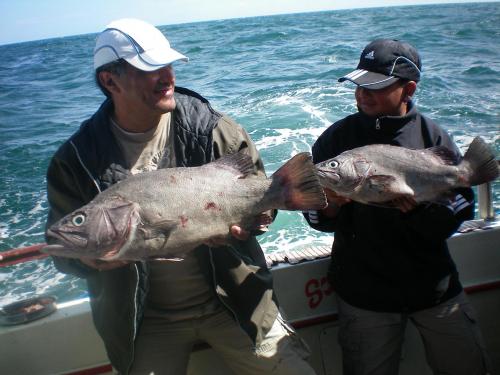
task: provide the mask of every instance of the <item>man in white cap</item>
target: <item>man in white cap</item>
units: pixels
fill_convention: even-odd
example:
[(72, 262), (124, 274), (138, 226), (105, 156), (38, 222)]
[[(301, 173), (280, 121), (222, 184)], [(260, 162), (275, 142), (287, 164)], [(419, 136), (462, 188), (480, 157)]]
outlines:
[[(325, 189), (329, 204), (324, 211), (304, 213), (312, 228), (327, 232), (335, 232), (329, 278), (336, 291), (340, 322), (339, 341), (342, 348), (344, 375), (398, 375), (405, 328), (408, 320), (414, 323), (423, 338), (428, 362), (434, 374), (483, 375), (488, 372), (488, 360), (473, 310), (462, 289), (457, 270), (448, 250), (446, 239), (453, 234), (464, 220), (474, 218), (474, 196), (470, 187), (455, 190), (446, 203), (432, 203), (416, 205), (410, 198), (387, 203), (387, 207), (373, 206), (351, 201)], [(356, 84), (355, 95), (358, 112), (334, 123), (318, 138), (312, 149), (314, 162), (319, 163), (334, 157), (347, 150), (371, 144), (387, 144), (416, 149), (444, 146), (457, 161), (461, 157), (458, 148), (447, 133), (433, 121), (419, 113), (412, 100), (421, 74), (421, 62), (417, 50), (408, 43), (390, 39), (377, 39), (367, 45), (361, 54), (357, 69), (338, 80)], [(373, 176), (373, 183), (377, 184), (376, 177), (384, 178), (388, 176)]]
[[(272, 286), (272, 278), (256, 238), (234, 225), (230, 231), (239, 241), (236, 247), (219, 246), (214, 252), (209, 245), (197, 248), (181, 262), (153, 261), (132, 263), (79, 260), (53, 257), (56, 266), (60, 271), (86, 278), (95, 325), (104, 342), (110, 361), (116, 370), (124, 374), (185, 374), (192, 347), (199, 342), (208, 343), (236, 374), (315, 374), (306, 361), (307, 348), (280, 316)], [(252, 156), (256, 174), (264, 174), (263, 164), (253, 143), (244, 129), (229, 118), (212, 109), (208, 101), (195, 92), (175, 86), (175, 78), (172, 62), (187, 61), (187, 57), (171, 48), (169, 42), (157, 28), (143, 21), (132, 19), (122, 19), (113, 22), (98, 36), (94, 52), (94, 65), (97, 83), (107, 98), (96, 113), (82, 124), (79, 130), (61, 146), (52, 159), (47, 173), (49, 212), (47, 226), (87, 203), (101, 191), (128, 175), (161, 168), (199, 166), (224, 155), (242, 150)]]

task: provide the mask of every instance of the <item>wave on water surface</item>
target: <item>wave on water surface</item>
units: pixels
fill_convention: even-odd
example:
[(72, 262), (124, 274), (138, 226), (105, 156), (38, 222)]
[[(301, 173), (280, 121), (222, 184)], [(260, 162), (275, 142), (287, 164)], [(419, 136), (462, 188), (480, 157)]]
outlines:
[[(159, 27), (168, 37), (173, 47), (189, 56), (191, 62), (175, 64), (177, 85), (195, 90), (208, 99), (214, 108), (230, 115), (249, 132), (261, 154), (269, 175), (295, 154), (309, 150), (316, 139), (330, 124), (356, 111), (352, 84), (338, 84), (336, 79), (354, 69), (362, 49), (371, 40), (380, 37), (403, 39), (415, 45), (421, 53), (423, 61), (423, 76), (415, 97), (420, 110), (449, 131), (463, 152), (475, 136), (480, 135), (500, 153), (500, 44), (500, 8), (497, 3), (475, 3), (362, 9), (248, 18), (166, 26)], [(103, 97), (94, 84), (92, 53), (96, 34), (0, 46), (3, 65), (0, 70), (0, 175), (0, 251), (42, 242), (47, 211), (45, 173), (50, 158), (56, 150), (99, 106)], [(84, 281), (56, 272), (50, 259), (0, 269), (0, 305), (39, 293), (53, 293), (61, 301), (83, 296), (85, 290)], [(332, 235), (314, 231), (308, 227), (300, 212), (279, 212), (269, 232), (258, 238), (266, 252), (281, 251), (296, 246), (331, 243)], [(493, 184), (496, 214), (500, 214), (500, 181)]]

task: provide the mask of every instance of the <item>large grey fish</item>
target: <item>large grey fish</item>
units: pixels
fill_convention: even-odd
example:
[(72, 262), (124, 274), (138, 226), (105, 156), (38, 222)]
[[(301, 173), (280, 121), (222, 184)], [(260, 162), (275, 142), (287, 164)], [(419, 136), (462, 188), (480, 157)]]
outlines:
[(492, 151), (480, 137), (476, 137), (471, 143), (462, 160), (457, 163), (455, 154), (445, 147), (441, 146), (418, 150), (382, 144), (369, 145), (346, 151), (331, 159), (316, 164), (322, 186), (333, 191), (338, 195), (363, 203), (381, 206), (393, 206), (393, 201), (399, 198), (408, 198), (417, 203), (426, 202), (443, 202), (453, 188), (468, 187), (478, 185), (496, 179), (500, 173), (498, 164)]
[(271, 219), (260, 214), (272, 209), (296, 210), (319, 209), (326, 207), (326, 200), (309, 153), (300, 153), (288, 161), (269, 178), (252, 176), (254, 168), (251, 157), (240, 152), (222, 158), (200, 167), (160, 169), (131, 176), (113, 185), (98, 195), (89, 203), (58, 221), (47, 230), (48, 244), (42, 251), (53, 255), (75, 258), (89, 258), (105, 260), (133, 260), (182, 257), (186, 252), (214, 238), (229, 237), (230, 225), (237, 224), (248, 231), (263, 223), (269, 223)]

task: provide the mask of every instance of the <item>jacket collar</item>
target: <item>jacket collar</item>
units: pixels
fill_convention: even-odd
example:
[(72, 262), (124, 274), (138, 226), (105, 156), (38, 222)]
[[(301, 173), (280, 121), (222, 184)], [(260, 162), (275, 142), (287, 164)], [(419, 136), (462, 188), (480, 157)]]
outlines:
[(412, 101), (408, 102), (409, 111), (405, 115), (401, 116), (387, 116), (375, 117), (369, 116), (361, 111), (358, 112), (362, 120), (362, 123), (366, 131), (379, 133), (380, 134), (393, 134), (397, 132), (402, 128), (411, 122), (415, 121), (418, 114), (416, 107)]
[(73, 135), (71, 142), (76, 149), (80, 162), (87, 171), (92, 174), (94, 180), (99, 184), (101, 189), (107, 188), (107, 184), (103, 182), (103, 176), (111, 164), (124, 165), (125, 158), (112, 134), (110, 126), (110, 116), (113, 111), (113, 104), (110, 99), (106, 99), (95, 113), (87, 120), (83, 122), (78, 132)]
[[(212, 158), (212, 131), (221, 115), (212, 108), (207, 100), (198, 94), (185, 88), (175, 87), (176, 108), (173, 113), (176, 141), (176, 157), (182, 166), (192, 166), (204, 164)], [(125, 157), (112, 133), (110, 119), (114, 109), (113, 101), (107, 98), (90, 119), (83, 123), (78, 134), (73, 140), (78, 150), (79, 157), (87, 170), (91, 171), (95, 180), (99, 182), (100, 188), (104, 189), (116, 182), (115, 169), (122, 170), (126, 169)]]

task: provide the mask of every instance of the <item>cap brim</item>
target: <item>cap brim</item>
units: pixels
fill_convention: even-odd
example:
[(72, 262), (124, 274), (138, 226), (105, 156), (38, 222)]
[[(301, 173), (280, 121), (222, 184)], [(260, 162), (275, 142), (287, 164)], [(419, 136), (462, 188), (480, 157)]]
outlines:
[(358, 69), (338, 79), (338, 82), (350, 81), (359, 86), (364, 88), (369, 89), (375, 90), (382, 89), (391, 85), (399, 80), (399, 78), (394, 76), (387, 76), (383, 74), (372, 72), (362, 69)]
[(149, 50), (144, 52), (140, 54), (136, 54), (129, 58), (124, 57), (126, 61), (138, 69), (145, 71), (153, 71), (159, 69), (163, 67), (171, 64), (176, 61), (182, 61), (187, 62), (189, 58), (171, 48), (169, 49), (159, 49)]

